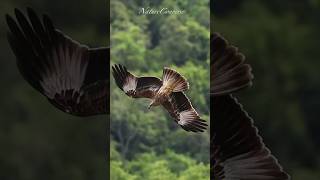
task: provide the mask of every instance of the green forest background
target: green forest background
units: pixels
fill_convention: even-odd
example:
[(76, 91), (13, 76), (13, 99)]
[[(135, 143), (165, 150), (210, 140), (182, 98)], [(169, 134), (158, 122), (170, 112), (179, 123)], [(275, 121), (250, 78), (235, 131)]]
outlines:
[[(190, 98), (194, 106), (204, 120), (209, 121), (209, 69), (210, 7), (208, 1), (174, 1), (170, 0), (156, 1), (125, 1), (111, 0), (111, 64), (119, 63), (125, 65), (134, 75), (162, 77), (163, 66), (170, 67), (175, 69), (187, 78), (190, 84), (190, 88), (186, 93)], [(132, 99), (125, 95), (115, 84), (113, 77), (111, 79), (111, 180), (172, 180), (176, 179), (183, 180), (205, 180), (210, 179), (209, 164), (209, 130), (202, 134), (188, 133), (176, 124), (163, 107), (155, 107), (150, 110), (147, 109), (150, 100), (144, 99)], [(142, 7), (146, 8), (151, 7), (155, 9), (166, 7), (170, 9), (183, 9), (187, 13), (180, 15), (144, 15), (138, 14)]]
[[(319, 33), (320, 1), (316, 0), (215, 0), (213, 2), (211, 28), (222, 33), (247, 56), (247, 60), (252, 66), (255, 77), (253, 87), (238, 94), (241, 102), (254, 119), (266, 144), (270, 148), (293, 178), (297, 180), (320, 180), (320, 136), (319, 131), (320, 83), (319, 58), (320, 37)], [(15, 7), (23, 9), (28, 6), (33, 7), (39, 13), (46, 12), (53, 20), (54, 24), (68, 35), (82, 43), (95, 47), (109, 44), (107, 31), (109, 22), (107, 17), (109, 8), (105, 0), (54, 0), (2, 0), (0, 6), (0, 71), (1, 93), (0, 110), (0, 180), (10, 180), (65, 179), (72, 180), (91, 179), (107, 179), (109, 167), (107, 162), (106, 115), (89, 118), (78, 118), (63, 113), (52, 106), (23, 80), (16, 67), (14, 57), (7, 44), (6, 35), (7, 28), (4, 17), (5, 12), (12, 14)], [(193, 16), (138, 16), (134, 9), (147, 1), (112, 0), (111, 4), (112, 42), (112, 54), (114, 61), (123, 63), (132, 69), (134, 73), (161, 76), (160, 68), (166, 65), (174, 67), (187, 77), (192, 85), (188, 94), (202, 115), (208, 120), (208, 97), (205, 93), (208, 89), (208, 38), (209, 20), (208, 1), (190, 0), (154, 0), (152, 5), (185, 8)], [(204, 134), (197, 136), (186, 136), (185, 132), (177, 128), (173, 122), (160, 107), (147, 113), (146, 100), (132, 101), (116, 88), (112, 79), (112, 98), (117, 99), (112, 105), (118, 108), (119, 112), (112, 125), (111, 162), (112, 180), (148, 178), (153, 179), (167, 178), (186, 179), (208, 179), (208, 136)], [(116, 130), (121, 130), (124, 141), (120, 140)]]

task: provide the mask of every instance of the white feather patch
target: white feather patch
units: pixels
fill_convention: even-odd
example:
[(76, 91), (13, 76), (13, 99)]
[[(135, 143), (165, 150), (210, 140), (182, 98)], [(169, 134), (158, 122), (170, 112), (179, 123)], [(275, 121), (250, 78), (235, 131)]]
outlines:
[(132, 76), (127, 76), (129, 77), (126, 77), (125, 83), (123, 87), (124, 92), (128, 93), (127, 92), (132, 90), (136, 90), (137, 84), (137, 80), (136, 78)]
[(86, 59), (85, 55), (86, 47), (76, 48), (72, 50), (68, 47), (63, 48), (63, 44), (57, 49), (53, 49), (52, 56), (47, 56), (50, 60), (48, 65), (47, 65), (45, 73), (40, 83), (44, 90), (44, 92), (49, 98), (53, 99), (56, 94), (60, 94), (68, 90), (73, 90), (73, 93), (78, 92), (81, 94), (80, 90), (84, 80), (88, 63)]
[(183, 126), (184, 125), (188, 124), (195, 119), (196, 119), (197, 115), (194, 111), (186, 110), (181, 112), (180, 111), (178, 124)]

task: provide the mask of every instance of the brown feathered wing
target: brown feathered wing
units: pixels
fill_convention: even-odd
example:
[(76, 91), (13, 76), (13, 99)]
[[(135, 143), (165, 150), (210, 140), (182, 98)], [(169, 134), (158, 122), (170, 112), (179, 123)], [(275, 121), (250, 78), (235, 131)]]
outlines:
[(251, 83), (253, 76), (251, 73), (251, 66), (245, 63), (245, 56), (241, 53), (240, 53), (236, 47), (229, 44), (222, 36), (217, 33), (213, 33), (210, 38), (211, 44), (210, 58), (211, 60), (211, 82), (210, 93), (213, 95), (222, 95), (231, 93), (251, 85)]
[(129, 96), (135, 98), (150, 98), (154, 97), (158, 90), (162, 85), (162, 81), (158, 78), (154, 77), (137, 77), (127, 71), (126, 67), (122, 65), (118, 64), (112, 66), (112, 73), (116, 83), (118, 87), (122, 90)]
[(288, 174), (284, 172), (282, 168), (275, 157), (271, 155), (270, 150), (266, 147), (258, 133), (257, 128), (253, 125), (253, 121), (242, 108), (241, 104), (239, 104), (235, 98), (230, 95), (221, 96), (211, 97), (212, 106), (211, 107), (211, 113), (213, 113), (211, 131), (211, 174), (218, 180), (231, 180), (235, 179), (258, 180), (282, 180), (289, 179)]
[(17, 65), (25, 80), (29, 83), (37, 90), (47, 97), (50, 102), (62, 111), (75, 115), (82, 116), (86, 116), (100, 114), (109, 113), (109, 94), (109, 75), (108, 60), (110, 52), (108, 48), (103, 48), (91, 49), (73, 40), (55, 28), (48, 16), (44, 15), (42, 22), (32, 9), (28, 8), (26, 18), (20, 10), (15, 9), (15, 14), (17, 22), (10, 16), (6, 14), (6, 18), (10, 31), (8, 34), (8, 40), (17, 60)]
[(196, 111), (192, 106), (191, 102), (183, 92), (173, 92), (170, 96), (169, 100), (168, 100), (162, 104), (164, 108), (168, 111), (170, 115), (183, 129), (187, 131), (198, 132), (203, 132), (207, 127), (206, 121), (201, 119), (200, 118), (200, 117)]

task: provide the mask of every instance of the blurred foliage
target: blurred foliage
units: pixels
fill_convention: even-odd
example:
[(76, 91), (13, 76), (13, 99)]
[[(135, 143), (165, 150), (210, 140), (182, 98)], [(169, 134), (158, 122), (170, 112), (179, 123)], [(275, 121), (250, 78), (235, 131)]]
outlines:
[(82, 43), (88, 44), (93, 47), (106, 46), (108, 42), (108, 33), (107, 35), (108, 23), (107, 2), (102, 0), (85, 1), (83, 0), (70, 0), (66, 1), (60, 0), (53, 1), (45, 0), (35, 0), (31, 1), (23, 0), (2, 0), (0, 4), (0, 10), (1, 14), (0, 23), (0, 47), (2, 50), (0, 54), (0, 81), (2, 85), (0, 92), (1, 96), (0, 107), (0, 180), (16, 180), (20, 179), (27, 180), (53, 180), (60, 179), (77, 180), (88, 179), (92, 180), (105, 179), (108, 177), (108, 164), (105, 151), (106, 147), (106, 124), (107, 116), (99, 116), (88, 118), (78, 118), (66, 114), (52, 106), (49, 102), (28, 84), (24, 81), (17, 68), (15, 62), (15, 58), (6, 40), (6, 33), (8, 29), (6, 24), (4, 14), (14, 15), (14, 8), (18, 8), (25, 12), (27, 7), (31, 7), (40, 15), (44, 13), (48, 14), (52, 19), (56, 27), (60, 29), (68, 35)]
[[(175, 69), (186, 77), (190, 84), (190, 88), (187, 92), (194, 106), (205, 120), (209, 121), (209, 41), (209, 8), (208, 1), (172, 1), (168, 0), (148, 1), (121, 1), (111, 0), (111, 11), (111, 64), (119, 63), (127, 66), (128, 70), (139, 76), (162, 76), (163, 67), (167, 66)], [(209, 179), (209, 131), (202, 134), (188, 133), (176, 124), (163, 107), (155, 107), (148, 111), (149, 99), (133, 99), (125, 95), (115, 84), (112, 77), (111, 84), (111, 176), (111, 180), (124, 180), (129, 179), (136, 180), (145, 179), (152, 180), (175, 179), (181, 180), (202, 179)], [(141, 7), (148, 7), (159, 8), (166, 7), (186, 10), (186, 14), (180, 15), (139, 15), (138, 12)]]
[(319, 1), (315, 0), (297, 1), (286, 0), (282, 1), (270, 0), (243, 0), (239, 1), (227, 0), (225, 1), (212, 1), (212, 31), (220, 32), (243, 52), (246, 56), (247, 62), (251, 64), (255, 76), (253, 87), (241, 94), (240, 101), (254, 119), (267, 145), (273, 152), (287, 171), (292, 175), (293, 179), (302, 180), (306, 179), (311, 180), (320, 178), (320, 138), (319, 130), (320, 124), (319, 120), (320, 96), (320, 71), (319, 49), (320, 41), (319, 30), (320, 26), (319, 21), (320, 10)]

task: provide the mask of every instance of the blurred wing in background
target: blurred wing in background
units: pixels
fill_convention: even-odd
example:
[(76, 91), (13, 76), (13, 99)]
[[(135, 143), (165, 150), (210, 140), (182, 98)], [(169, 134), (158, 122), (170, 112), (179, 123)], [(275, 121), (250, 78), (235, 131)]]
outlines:
[(187, 131), (198, 132), (204, 132), (204, 131), (207, 127), (206, 121), (201, 119), (200, 118), (200, 117), (194, 108), (193, 108), (191, 103), (187, 96), (182, 92), (173, 92), (170, 96), (169, 100), (163, 103), (164, 108), (168, 111), (170, 115), (183, 129)]
[(122, 65), (118, 64), (112, 66), (112, 70), (113, 76), (118, 87), (122, 90), (129, 96), (135, 98), (153, 98), (156, 94), (158, 90), (162, 85), (162, 81), (159, 78), (155, 77), (137, 77), (127, 71), (126, 67)]
[(257, 128), (253, 125), (253, 121), (243, 109), (241, 104), (237, 102), (235, 98), (230, 95), (226, 95), (224, 96), (211, 96), (212, 105), (211, 108), (213, 116), (213, 126), (211, 126), (211, 172), (214, 177), (218, 179), (224, 179), (228, 180), (235, 179), (260, 180), (264, 179), (273, 180), (280, 180), (289, 179), (288, 174), (284, 172), (277, 160), (270, 152), (263, 142), (261, 137), (258, 134)]
[(91, 49), (73, 40), (54, 27), (48, 16), (44, 15), (42, 23), (33, 10), (28, 7), (27, 12), (28, 16), (26, 18), (21, 11), (15, 8), (15, 14), (17, 22), (10, 16), (6, 14), (6, 18), (10, 31), (8, 34), (8, 40), (17, 60), (18, 68), (25, 80), (41, 93), (48, 98), (51, 103), (61, 110), (68, 113), (79, 116), (85, 116), (108, 113), (109, 109), (108, 104), (109, 100), (109, 75), (108, 60), (110, 53), (110, 48), (103, 48)]
[(223, 37), (216, 33), (211, 36), (211, 93), (211, 110), (212, 118), (210, 151), (211, 157), (211, 173), (215, 179), (223, 179), (227, 180), (236, 179), (245, 179), (249, 180), (266, 179), (271, 180), (282, 179), (289, 179), (288, 174), (284, 172), (274, 156), (270, 152), (263, 142), (261, 137), (258, 134), (257, 128), (253, 125), (253, 121), (243, 109), (241, 104), (230, 94), (251, 85), (253, 77), (250, 65), (244, 63), (244, 55), (238, 52), (237, 48), (229, 44)]
[(253, 77), (251, 73), (251, 69), (250, 65), (244, 63), (245, 57), (243, 54), (239, 52), (237, 48), (229, 44), (222, 36), (217, 33), (213, 33), (210, 38), (211, 40), (211, 50), (210, 54), (211, 62), (211, 84), (210, 93), (213, 95), (222, 95), (231, 93), (251, 85)]

